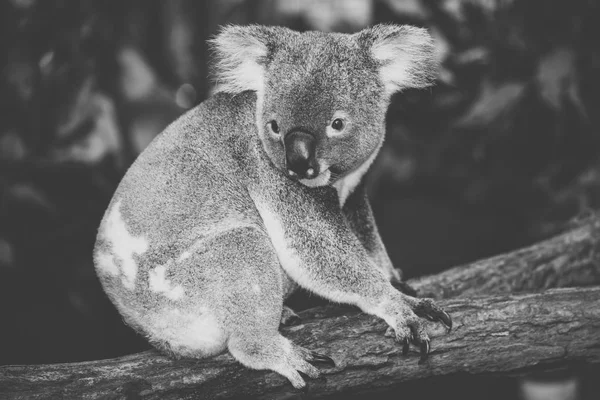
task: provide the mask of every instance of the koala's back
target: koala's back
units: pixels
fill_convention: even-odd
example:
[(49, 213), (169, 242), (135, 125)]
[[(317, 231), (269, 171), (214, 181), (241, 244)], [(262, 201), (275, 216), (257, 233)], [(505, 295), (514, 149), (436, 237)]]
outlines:
[[(186, 318), (198, 324), (199, 304), (206, 304), (206, 318), (215, 318), (213, 304), (218, 301), (220, 293), (219, 280), (224, 280), (227, 271), (215, 270), (214, 265), (226, 265), (228, 261), (219, 259), (224, 252), (219, 249), (219, 237), (231, 231), (247, 228), (256, 230), (260, 225), (260, 218), (248, 194), (244, 177), (255, 168), (250, 156), (254, 129), (254, 93), (244, 93), (237, 96), (217, 95), (186, 114), (172, 124), (141, 154), (123, 178), (106, 212), (99, 229), (94, 257), (97, 271), (105, 290), (129, 324), (148, 337), (156, 345), (167, 348), (174, 345), (169, 338), (185, 341)], [(194, 337), (191, 329), (188, 340), (201, 340)], [(209, 332), (209, 341), (219, 334)]]
[(211, 98), (178, 119), (159, 135), (137, 159), (125, 175), (116, 191), (108, 211), (112, 209), (116, 202), (121, 201), (135, 230), (154, 232), (162, 241), (189, 230), (190, 226), (205, 222), (212, 225), (229, 214), (246, 211), (250, 205), (245, 194), (244, 172), (249, 170), (252, 159), (247, 157), (254, 129), (254, 96), (249, 92), (236, 97), (220, 94)]

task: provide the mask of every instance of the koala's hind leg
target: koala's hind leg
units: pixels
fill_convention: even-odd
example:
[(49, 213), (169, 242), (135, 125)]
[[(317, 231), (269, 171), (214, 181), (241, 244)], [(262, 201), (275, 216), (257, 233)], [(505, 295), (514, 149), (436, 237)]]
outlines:
[(214, 273), (223, 275), (217, 280), (225, 285), (213, 290), (215, 294), (214, 306), (228, 336), (227, 347), (234, 358), (247, 367), (254, 369), (269, 369), (287, 377), (296, 388), (304, 388), (305, 382), (299, 373), (303, 373), (310, 377), (318, 377), (319, 371), (308, 361), (326, 361), (327, 358), (295, 345), (280, 334), (278, 330), (282, 316), (283, 303), (285, 291), (284, 282), (284, 274), (269, 238), (264, 231), (253, 227), (242, 227), (222, 234), (207, 244), (212, 250), (202, 255), (214, 260), (218, 257), (219, 261)]
[(306, 384), (300, 373), (301, 372), (312, 378), (318, 378), (319, 370), (307, 361), (323, 361), (321, 356), (308, 350), (295, 345), (276, 331), (262, 331), (244, 331), (231, 336), (228, 345), (230, 353), (242, 364), (253, 369), (267, 369), (272, 370), (286, 377), (296, 389), (304, 388)]

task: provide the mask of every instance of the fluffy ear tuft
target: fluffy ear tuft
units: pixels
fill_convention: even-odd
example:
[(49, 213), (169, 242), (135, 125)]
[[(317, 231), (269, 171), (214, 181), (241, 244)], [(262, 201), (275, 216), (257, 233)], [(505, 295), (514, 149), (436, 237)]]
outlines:
[(370, 49), (371, 55), (380, 66), (380, 75), (389, 95), (406, 88), (422, 88), (432, 85), (437, 77), (438, 65), (435, 55), (435, 47), (432, 38), (426, 29), (405, 25), (401, 26), (393, 25), (377, 25), (359, 32), (359, 37)]
[(265, 27), (256, 25), (246, 26), (235, 26), (231, 25), (223, 27), (219, 34), (209, 42), (215, 54), (214, 74), (218, 92), (239, 93), (246, 90), (261, 91), (264, 85), (264, 67), (269, 51), (269, 44), (272, 37), (270, 30)]

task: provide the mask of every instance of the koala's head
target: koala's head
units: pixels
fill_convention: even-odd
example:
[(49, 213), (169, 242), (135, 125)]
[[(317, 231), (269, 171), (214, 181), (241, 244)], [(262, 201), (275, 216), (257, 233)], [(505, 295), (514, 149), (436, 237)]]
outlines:
[(319, 186), (328, 185), (372, 160), (383, 142), (385, 131), (385, 114), (392, 94), (406, 88), (419, 88), (429, 86), (435, 78), (437, 71), (432, 39), (425, 29), (406, 26), (380, 25), (350, 35), (335, 33), (307, 32), (301, 33), (280, 27), (250, 26), (226, 26), (212, 42), (217, 55), (216, 72), (218, 91), (237, 93), (248, 90), (255, 91), (257, 96), (256, 115), (258, 133), (267, 154), (275, 166), (307, 186)]

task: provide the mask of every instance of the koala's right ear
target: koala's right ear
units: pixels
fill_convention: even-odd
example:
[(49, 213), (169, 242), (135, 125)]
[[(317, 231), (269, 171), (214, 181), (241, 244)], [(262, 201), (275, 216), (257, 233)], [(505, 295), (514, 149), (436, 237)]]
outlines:
[(438, 73), (438, 63), (435, 56), (435, 47), (432, 38), (426, 29), (405, 25), (396, 25), (380, 24), (357, 33), (358, 42), (366, 47), (379, 66), (379, 72), (386, 91), (389, 95), (406, 88), (423, 88), (433, 84)]
[(270, 49), (275, 38), (274, 32), (272, 28), (257, 25), (245, 26), (231, 26), (224, 26), (220, 32), (210, 43), (215, 53), (216, 59), (214, 70), (217, 92), (239, 93), (246, 90), (261, 91), (264, 85), (264, 69)]

